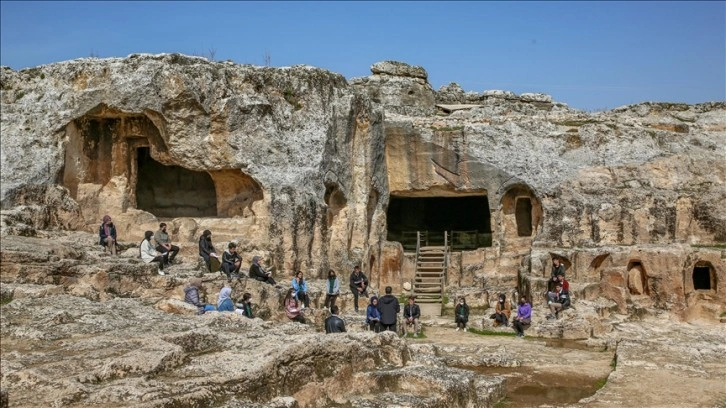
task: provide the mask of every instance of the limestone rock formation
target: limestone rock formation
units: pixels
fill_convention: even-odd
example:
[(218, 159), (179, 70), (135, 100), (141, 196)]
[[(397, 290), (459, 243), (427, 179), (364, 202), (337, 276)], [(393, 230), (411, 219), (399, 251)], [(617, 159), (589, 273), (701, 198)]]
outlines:
[[(390, 285), (398, 296), (427, 293), (416, 285), (417, 247), (446, 248), (442, 300), (448, 308), (462, 295), (478, 313), (486, 313), (499, 292), (514, 303), (525, 295), (535, 307), (530, 335), (545, 339), (585, 340), (624, 346), (617, 353), (633, 367), (653, 367), (702, 377), (689, 383), (716, 391), (698, 402), (712, 405), (720, 398), (713, 375), (724, 367), (719, 348), (705, 345), (687, 328), (699, 325), (715, 343), (722, 339), (726, 293), (726, 101), (689, 105), (654, 101), (591, 114), (572, 109), (547, 95), (494, 90), (467, 92), (454, 83), (433, 91), (424, 68), (393, 61), (372, 64), (370, 76), (351, 79), (312, 66), (256, 67), (175, 54), (135, 55), (124, 58), (74, 60), (22, 70), (0, 68), (0, 201), (3, 401), (19, 405), (127, 405), (129, 400), (150, 406), (383, 406), (366, 388), (387, 384), (386, 401), (401, 406), (491, 406), (504, 395), (504, 381), (460, 371), (456, 366), (517, 363), (492, 357), (494, 350), (411, 346), (394, 336), (365, 334), (365, 317), (351, 313), (353, 298), (346, 284), (353, 265), (360, 265), (370, 281), (371, 295)], [(209, 272), (197, 254), (197, 239), (209, 228), (218, 253), (236, 241), (246, 271), (254, 255), (264, 258), (282, 286), (276, 287), (245, 278), (227, 282), (217, 271)], [(254, 295), (257, 320), (230, 315), (198, 316), (183, 300), (183, 288), (191, 277), (202, 277), (208, 302), (213, 303), (222, 285)], [(637, 326), (672, 320), (666, 328), (700, 345), (694, 365), (676, 357), (639, 359), (652, 346), (645, 338), (621, 343)], [(173, 241), (182, 247), (178, 263), (163, 275), (137, 257), (144, 230), (156, 230), (161, 221), (168, 223)], [(327, 270), (337, 270), (343, 292), (337, 301), (352, 330), (345, 336), (321, 337)], [(306, 326), (289, 323), (279, 305), (296, 271), (309, 278), (313, 306)], [(544, 297), (554, 257), (564, 264), (574, 302), (559, 320), (547, 321)], [(579, 403), (591, 407), (623, 402), (619, 392), (635, 393), (628, 380), (634, 377), (656, 390), (679, 373), (648, 382), (639, 368), (626, 368), (610, 376), (614, 385)], [(119, 257), (112, 257), (98, 245), (97, 228), (103, 215), (111, 215), (119, 235)], [(488, 313), (477, 315), (471, 326), (489, 331)], [(650, 330), (660, 337), (655, 346), (679, 353), (661, 332)], [(463, 351), (486, 354), (480, 360), (460, 356)], [(363, 387), (340, 393), (353, 382)], [(274, 345), (267, 355), (258, 345)], [(64, 366), (70, 355), (78, 364)]]

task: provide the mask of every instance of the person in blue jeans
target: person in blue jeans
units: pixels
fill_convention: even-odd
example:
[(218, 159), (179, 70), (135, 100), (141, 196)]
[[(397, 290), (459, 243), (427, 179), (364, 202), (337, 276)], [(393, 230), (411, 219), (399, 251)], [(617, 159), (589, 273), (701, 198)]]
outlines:
[(299, 302), (303, 302), (303, 308), (309, 307), (309, 300), (307, 284), (303, 277), (302, 271), (298, 271), (295, 277), (292, 281), (292, 287), (294, 291), (294, 295), (295, 299)]
[(374, 296), (370, 298), (370, 303), (367, 308), (366, 318), (366, 322), (369, 326), (370, 330), (379, 333), (380, 331), (380, 323), (381, 315), (378, 309), (378, 297)]

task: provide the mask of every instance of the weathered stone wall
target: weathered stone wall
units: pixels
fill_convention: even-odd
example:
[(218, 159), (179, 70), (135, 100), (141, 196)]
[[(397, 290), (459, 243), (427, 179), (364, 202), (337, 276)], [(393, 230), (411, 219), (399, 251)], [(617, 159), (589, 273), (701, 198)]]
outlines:
[[(95, 231), (104, 213), (113, 216), (121, 240), (140, 240), (144, 229), (158, 229), (158, 218), (137, 209), (138, 168), (137, 149), (146, 147), (155, 163), (210, 174), (217, 194), (199, 190), (199, 201), (216, 201), (216, 215), (229, 220), (190, 217), (174, 219), (165, 213), (175, 210), (172, 202), (162, 216), (169, 220), (175, 240), (188, 242), (191, 248), (203, 229), (212, 229), (218, 243), (235, 239), (268, 253), (277, 267), (317, 272), (332, 267), (348, 270), (352, 264), (367, 260), (367, 243), (379, 240), (371, 226), (388, 198), (383, 157), (382, 111), (364, 96), (356, 94), (341, 75), (306, 66), (275, 69), (238, 65), (173, 54), (169, 55), (133, 55), (123, 59), (83, 59), (18, 71), (2, 69), (2, 188), (0, 196), (4, 209), (13, 208), (32, 189), (56, 183), (65, 186), (80, 205), (87, 231)], [(170, 178), (160, 174), (157, 180), (144, 180), (143, 199), (156, 196), (169, 199)], [(325, 200), (326, 190), (337, 190), (346, 204), (328, 215), (330, 206)], [(193, 205), (193, 188), (177, 198), (185, 205)]]
[[(3, 233), (33, 235), (36, 229), (84, 229), (94, 233), (103, 214), (112, 214), (122, 241), (139, 241), (144, 230), (155, 230), (163, 218), (185, 255), (194, 259), (199, 232), (210, 229), (220, 252), (229, 240), (237, 240), (248, 264), (252, 255), (263, 255), (285, 276), (299, 269), (316, 278), (332, 267), (345, 277), (353, 264), (361, 264), (376, 288), (390, 285), (397, 289), (412, 279), (416, 261), (395, 242), (386, 242), (389, 197), (436, 197), (487, 196), (492, 247), (452, 254), (447, 283), (452, 294), (462, 287), (487, 292), (525, 290), (540, 270), (532, 262), (545, 247), (551, 256), (568, 253), (567, 262), (575, 262), (576, 253), (598, 252), (601, 271), (574, 268), (573, 283), (585, 285), (583, 297), (606, 296), (622, 309), (633, 303), (627, 293), (653, 297), (648, 278), (662, 276), (678, 305), (686, 305), (693, 296), (685, 276), (693, 252), (687, 245), (716, 246), (726, 241), (726, 105), (722, 101), (695, 105), (647, 103), (596, 113), (577, 112), (543, 94), (515, 94), (506, 91), (464, 92), (455, 83), (433, 92), (423, 68), (389, 61), (372, 65), (372, 76), (347, 81), (339, 75), (311, 67), (263, 68), (175, 55), (133, 55), (123, 59), (83, 59), (18, 71), (2, 68), (2, 176)], [(633, 265), (627, 257), (600, 258), (599, 249), (614, 246), (669, 248), (675, 244), (686, 245), (655, 272), (647, 264)], [(479, 105), (450, 113), (436, 112), (436, 102)], [(172, 216), (182, 209), (215, 216)], [(715, 277), (723, 274), (719, 259), (712, 258)], [(714, 282), (714, 298), (723, 299), (723, 290)], [(142, 152), (154, 166), (140, 168)], [(149, 167), (164, 173), (150, 178)], [(168, 197), (175, 188), (180, 197)]]

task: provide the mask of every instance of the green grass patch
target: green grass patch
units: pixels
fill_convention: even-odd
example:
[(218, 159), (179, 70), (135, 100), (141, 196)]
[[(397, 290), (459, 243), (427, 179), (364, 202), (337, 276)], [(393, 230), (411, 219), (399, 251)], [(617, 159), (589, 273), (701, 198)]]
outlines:
[(607, 384), (608, 379), (606, 376), (605, 378), (598, 380), (597, 380), (595, 384), (596, 390), (600, 390), (602, 388)]
[(512, 404), (512, 400), (511, 400), (507, 397), (505, 397), (493, 405), (493, 408), (506, 408), (511, 406)]
[(611, 360), (610, 367), (614, 370), (615, 370), (617, 366), (617, 355), (616, 353), (613, 357), (612, 362)]
[(722, 312), (720, 315), (720, 317), (726, 317), (726, 312)]
[(470, 328), (469, 327), (468, 331), (475, 334), (487, 336), (507, 336), (512, 337), (516, 336), (516, 332), (512, 331), (511, 332), (507, 331), (497, 331), (485, 329), (479, 330), (480, 329)]
[(415, 338), (413, 334), (405, 334), (401, 337), (408, 339), (418, 340), (422, 339), (426, 339), (427, 337), (423, 331), (423, 328), (417, 337), (416, 336)]

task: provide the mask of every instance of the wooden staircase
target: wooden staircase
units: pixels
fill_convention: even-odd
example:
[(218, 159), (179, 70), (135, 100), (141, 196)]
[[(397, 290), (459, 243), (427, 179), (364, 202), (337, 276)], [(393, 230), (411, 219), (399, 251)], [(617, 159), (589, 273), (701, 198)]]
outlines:
[(443, 299), (443, 294), (446, 282), (446, 274), (448, 267), (448, 242), (446, 233), (445, 233), (443, 246), (421, 246), (422, 234), (419, 233), (417, 239), (416, 264), (416, 268), (413, 286), (413, 293), (416, 298), (416, 302), (420, 305), (422, 315), (435, 316), (440, 316)]

